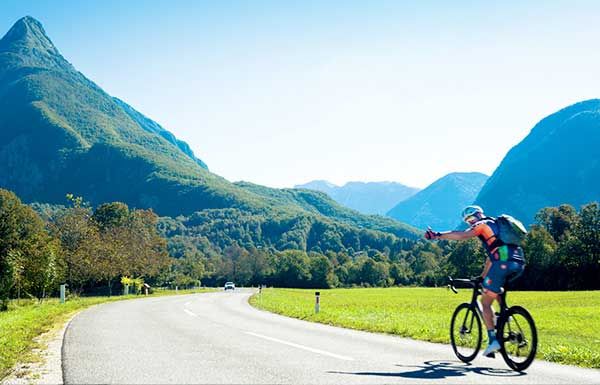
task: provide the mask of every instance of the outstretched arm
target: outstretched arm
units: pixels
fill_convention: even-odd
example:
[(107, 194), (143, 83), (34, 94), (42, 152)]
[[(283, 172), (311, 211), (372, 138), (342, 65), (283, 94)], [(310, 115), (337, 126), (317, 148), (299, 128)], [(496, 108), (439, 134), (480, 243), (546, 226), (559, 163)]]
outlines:
[(434, 239), (457, 240), (464, 240), (472, 238), (477, 236), (476, 232), (472, 228), (465, 231), (453, 231), (439, 232), (435, 232), (430, 229), (429, 228), (425, 235), (426, 239)]
[(465, 231), (453, 231), (441, 232), (438, 238), (440, 239), (453, 240), (466, 240), (478, 236), (474, 233), (476, 232), (472, 229), (469, 229)]

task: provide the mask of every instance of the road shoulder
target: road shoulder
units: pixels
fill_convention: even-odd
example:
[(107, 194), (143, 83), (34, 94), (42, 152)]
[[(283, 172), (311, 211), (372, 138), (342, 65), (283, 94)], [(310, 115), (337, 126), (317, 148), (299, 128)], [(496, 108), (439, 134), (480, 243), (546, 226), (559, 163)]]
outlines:
[(63, 384), (62, 357), (62, 349), (65, 333), (71, 321), (81, 310), (69, 316), (67, 320), (49, 331), (35, 338), (36, 343), (39, 347), (32, 350), (31, 354), (28, 358), (27, 362), (16, 364), (9, 376), (2, 380), (1, 385), (16, 385)]

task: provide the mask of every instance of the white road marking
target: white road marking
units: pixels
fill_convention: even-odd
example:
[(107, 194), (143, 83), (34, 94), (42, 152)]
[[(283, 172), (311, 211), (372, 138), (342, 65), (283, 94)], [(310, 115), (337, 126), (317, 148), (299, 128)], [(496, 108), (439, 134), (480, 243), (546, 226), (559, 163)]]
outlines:
[(191, 301), (189, 301), (185, 303), (184, 306), (189, 306), (191, 303)]
[(198, 317), (197, 316), (196, 314), (192, 312), (187, 309), (182, 309), (189, 315), (194, 317)]
[(248, 334), (256, 337), (286, 345), (305, 350), (315, 353), (328, 356), (339, 359), (349, 361), (353, 361), (354, 359), (350, 357), (340, 355), (333, 353), (310, 347), (294, 343), (263, 335), (247, 331), (246, 334)]

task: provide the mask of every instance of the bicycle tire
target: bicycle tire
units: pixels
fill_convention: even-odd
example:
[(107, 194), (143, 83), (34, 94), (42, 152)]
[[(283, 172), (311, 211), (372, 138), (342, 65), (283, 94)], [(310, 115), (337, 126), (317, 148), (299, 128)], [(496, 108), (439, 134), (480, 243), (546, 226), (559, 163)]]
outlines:
[[(516, 371), (521, 372), (528, 368), (536, 357), (538, 339), (537, 336), (537, 330), (533, 318), (527, 310), (520, 306), (512, 306), (502, 315), (498, 321), (497, 333), (497, 337), (501, 347), (500, 352), (504, 360), (509, 367)], [(516, 315), (520, 315), (528, 323), (531, 333), (531, 337), (522, 337), (522, 330), (514, 334), (514, 337), (509, 335), (507, 339), (505, 328), (508, 324), (508, 321)], [(521, 340), (525, 341), (531, 345), (530, 351), (524, 361), (518, 362), (512, 359), (508, 351), (507, 347), (509, 343), (513, 346), (515, 341), (512, 340), (518, 340), (519, 344), (522, 343)], [(515, 325), (521, 329), (517, 322)], [(508, 334), (513, 333), (509, 331)]]
[[(482, 339), (482, 330), (481, 321), (476, 309), (470, 303), (461, 303), (455, 310), (451, 318), (450, 335), (452, 348), (456, 356), (463, 362), (467, 363), (472, 361), (477, 355), (481, 347)], [(472, 347), (473, 351), (471, 354), (465, 355), (458, 350), (462, 347), (459, 343), (457, 346), (457, 336), (455, 336), (455, 328), (458, 317), (464, 309), (466, 312), (462, 320), (459, 319), (458, 322), (463, 322), (460, 334), (462, 333), (462, 327), (465, 327), (464, 323), (466, 323), (469, 319), (471, 323), (467, 329), (470, 334), (473, 330), (473, 321), (475, 326), (475, 330), (477, 334), (475, 342), (475, 347)]]

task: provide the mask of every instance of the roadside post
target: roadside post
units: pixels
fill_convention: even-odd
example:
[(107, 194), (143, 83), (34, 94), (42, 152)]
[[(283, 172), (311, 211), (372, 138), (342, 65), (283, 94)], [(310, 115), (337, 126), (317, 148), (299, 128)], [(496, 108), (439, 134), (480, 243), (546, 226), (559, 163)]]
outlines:
[(60, 303), (63, 304), (65, 303), (66, 285), (67, 286), (66, 284), (62, 284), (61, 286), (60, 284)]
[(124, 286), (124, 295), (128, 295), (129, 293), (129, 286), (130, 285), (126, 284)]
[(315, 313), (319, 313), (320, 307), (320, 292), (316, 291), (318, 292), (315, 292)]

